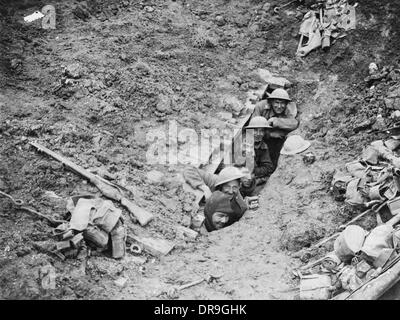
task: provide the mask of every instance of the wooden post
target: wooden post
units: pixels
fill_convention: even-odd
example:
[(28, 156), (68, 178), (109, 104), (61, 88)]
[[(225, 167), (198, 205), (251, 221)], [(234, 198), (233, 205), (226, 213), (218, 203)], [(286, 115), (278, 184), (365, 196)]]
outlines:
[(372, 280), (367, 284), (354, 292), (348, 297), (344, 300), (377, 300), (381, 296), (399, 281), (400, 275), (400, 260), (388, 270), (376, 278)]

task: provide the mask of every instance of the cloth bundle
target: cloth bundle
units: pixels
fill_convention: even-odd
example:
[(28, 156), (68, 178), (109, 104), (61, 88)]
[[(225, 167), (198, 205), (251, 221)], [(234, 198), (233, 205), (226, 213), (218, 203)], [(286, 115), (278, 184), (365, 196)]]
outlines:
[(111, 201), (95, 197), (91, 195), (81, 195), (72, 197), (68, 201), (67, 208), (71, 215), (71, 219), (69, 223), (58, 226), (55, 231), (57, 235), (62, 235), (65, 245), (61, 246), (62, 250), (68, 249), (67, 243), (71, 238), (74, 239), (78, 235), (89, 243), (93, 247), (100, 249), (106, 249), (111, 235), (112, 251), (112, 256), (117, 259), (122, 258), (125, 254), (126, 231), (121, 217), (122, 211), (114, 206)]

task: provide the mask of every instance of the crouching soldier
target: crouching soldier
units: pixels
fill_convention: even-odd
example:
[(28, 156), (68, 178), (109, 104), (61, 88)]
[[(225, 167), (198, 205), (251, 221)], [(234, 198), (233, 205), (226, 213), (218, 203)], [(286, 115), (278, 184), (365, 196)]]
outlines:
[(247, 209), (247, 206), (243, 199), (238, 191), (231, 195), (223, 192), (219, 190), (216, 190), (207, 201), (204, 210), (205, 217), (204, 224), (208, 232), (220, 229), (231, 225), (239, 220)]
[(246, 130), (253, 129), (254, 131), (254, 168), (250, 174), (250, 179), (242, 179), (242, 196), (254, 196), (258, 195), (266, 183), (269, 177), (275, 169), (275, 167), (271, 159), (269, 149), (267, 143), (263, 139), (266, 134), (266, 132), (270, 127), (267, 120), (261, 116), (255, 116), (250, 121), (249, 125), (245, 128)]
[(218, 175), (209, 173), (201, 169), (199, 169), (193, 166), (188, 166), (183, 172), (183, 176), (185, 180), (192, 188), (201, 190), (204, 194), (206, 200), (209, 199), (214, 191), (219, 190), (225, 193), (232, 194), (233, 191), (240, 191), (241, 183), (241, 179), (245, 177), (245, 174), (239, 169), (235, 167), (231, 166), (222, 169)]
[(288, 104), (291, 100), (286, 90), (280, 88), (275, 90), (268, 96), (267, 100), (263, 100), (257, 103), (253, 113), (252, 118), (260, 116), (264, 117), (271, 128), (265, 131), (264, 140), (266, 142), (272, 162), (274, 167), (273, 171), (275, 171), (279, 160), (280, 152), (287, 137), (288, 133), (298, 128), (299, 124), (297, 117), (297, 111), (293, 107), (288, 108)]
[(202, 170), (191, 166), (184, 170), (183, 175), (187, 183), (192, 187), (203, 191), (206, 199), (205, 214), (205, 228), (209, 231), (220, 229), (233, 223), (239, 220), (247, 209), (247, 205), (240, 192), (241, 180), (244, 176), (240, 169), (233, 167), (226, 167), (217, 175), (208, 173)]

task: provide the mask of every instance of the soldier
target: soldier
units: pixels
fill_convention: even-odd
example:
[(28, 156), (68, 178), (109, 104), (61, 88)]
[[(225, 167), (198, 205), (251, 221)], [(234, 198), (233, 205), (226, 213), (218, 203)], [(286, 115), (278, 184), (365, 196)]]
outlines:
[(274, 165), (271, 159), (270, 154), (267, 143), (262, 139), (266, 134), (266, 132), (270, 127), (266, 118), (259, 116), (254, 116), (250, 121), (249, 125), (245, 128), (246, 130), (253, 129), (254, 131), (254, 167), (251, 173), (251, 179), (242, 178), (242, 196), (254, 196), (259, 194), (259, 193), (265, 185), (269, 177), (275, 169)]
[(183, 175), (187, 183), (196, 189), (200, 189), (204, 192), (206, 203), (204, 210), (205, 216), (204, 225), (208, 231), (213, 231), (227, 226), (239, 220), (247, 209), (247, 205), (239, 191), (241, 183), (239, 180), (245, 176), (237, 167), (226, 167), (217, 175), (208, 173), (200, 169), (190, 166), (184, 170)]
[(292, 131), (298, 128), (299, 124), (295, 108), (288, 107), (288, 104), (291, 100), (286, 90), (278, 88), (274, 90), (268, 97), (266, 100), (262, 100), (256, 104), (252, 118), (260, 116), (264, 117), (271, 128), (265, 131), (264, 140), (266, 142), (273, 165), (274, 166), (273, 171), (276, 169), (278, 162), (281, 150), (288, 134)]

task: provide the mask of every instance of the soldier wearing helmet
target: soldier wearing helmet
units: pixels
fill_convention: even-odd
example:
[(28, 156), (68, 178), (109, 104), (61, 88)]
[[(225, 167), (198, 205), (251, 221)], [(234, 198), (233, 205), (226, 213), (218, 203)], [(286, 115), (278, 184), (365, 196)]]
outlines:
[(254, 157), (253, 168), (249, 179), (242, 178), (242, 196), (253, 196), (258, 194), (264, 186), (268, 178), (275, 169), (270, 156), (268, 146), (265, 141), (263, 141), (267, 129), (272, 127), (268, 126), (268, 121), (264, 117), (260, 116), (254, 116), (250, 121), (249, 125), (244, 129), (249, 130), (251, 129), (254, 130)]
[(209, 231), (220, 229), (233, 223), (239, 220), (247, 209), (247, 206), (240, 192), (241, 180), (244, 176), (240, 169), (230, 166), (222, 169), (219, 175), (207, 173), (206, 171), (190, 166), (183, 171), (183, 175), (187, 183), (192, 187), (203, 191), (206, 199), (206, 205), (204, 210), (205, 216), (205, 220), (204, 224), (208, 232)]
[(279, 88), (274, 90), (271, 94), (269, 94), (266, 100), (262, 100), (256, 104), (252, 118), (259, 116), (264, 117), (271, 128), (266, 130), (266, 134), (264, 136), (264, 140), (267, 144), (271, 160), (274, 166), (273, 172), (276, 169), (280, 153), (287, 136), (290, 132), (298, 128), (300, 122), (296, 119), (297, 113), (296, 108), (288, 105), (291, 100), (286, 90)]

